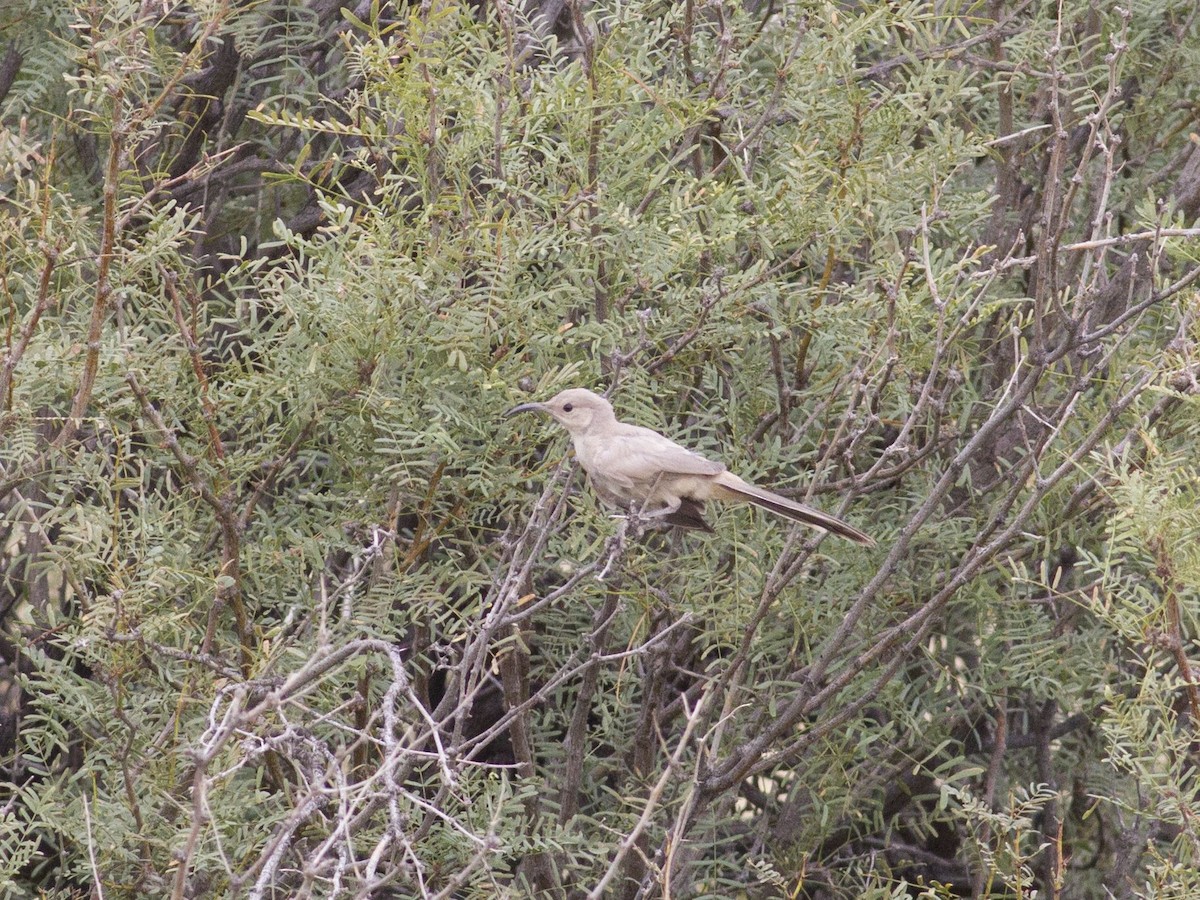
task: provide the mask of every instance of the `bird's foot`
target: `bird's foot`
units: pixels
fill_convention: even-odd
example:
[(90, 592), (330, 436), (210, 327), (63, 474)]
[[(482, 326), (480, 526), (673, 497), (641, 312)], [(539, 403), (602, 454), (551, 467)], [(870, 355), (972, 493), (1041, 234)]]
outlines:
[(623, 533), (637, 540), (649, 532), (657, 532), (670, 530), (670, 523), (665, 522), (660, 514), (640, 511), (631, 511), (627, 513), (614, 514), (609, 517), (615, 520), (620, 520)]
[(610, 518), (619, 522), (617, 534), (623, 539), (628, 536), (638, 538), (643, 534), (648, 524), (646, 520), (635, 512), (611, 514)]

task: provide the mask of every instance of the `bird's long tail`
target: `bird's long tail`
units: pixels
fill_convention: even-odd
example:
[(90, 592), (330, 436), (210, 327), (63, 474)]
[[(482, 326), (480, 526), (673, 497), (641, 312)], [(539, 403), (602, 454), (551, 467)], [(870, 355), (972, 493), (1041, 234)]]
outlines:
[(875, 545), (873, 538), (842, 520), (816, 509), (791, 500), (756, 486), (729, 472), (723, 472), (714, 479), (714, 496), (718, 498), (748, 502), (784, 517), (837, 535), (864, 545)]

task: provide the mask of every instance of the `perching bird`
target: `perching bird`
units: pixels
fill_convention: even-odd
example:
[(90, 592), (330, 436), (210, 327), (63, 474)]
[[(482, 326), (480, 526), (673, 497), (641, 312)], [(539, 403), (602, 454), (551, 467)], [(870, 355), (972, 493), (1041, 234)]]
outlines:
[(524, 403), (506, 411), (505, 417), (532, 410), (548, 414), (569, 431), (578, 459), (598, 496), (607, 504), (629, 510), (645, 518), (659, 518), (673, 525), (713, 531), (703, 517), (703, 503), (709, 499), (750, 503), (790, 519), (866, 545), (875, 544), (870, 536), (834, 517), (746, 482), (720, 464), (689, 450), (649, 428), (619, 422), (608, 400), (585, 389), (566, 389), (544, 403)]

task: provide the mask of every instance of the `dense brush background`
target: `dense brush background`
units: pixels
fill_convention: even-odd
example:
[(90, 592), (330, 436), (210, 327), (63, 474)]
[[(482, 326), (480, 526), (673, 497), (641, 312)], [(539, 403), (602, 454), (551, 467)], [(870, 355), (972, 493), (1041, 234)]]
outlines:
[[(1194, 0), (1132, 2), (665, 0), (374, 0), (7, 0), (0, 9), (0, 892), (6, 897), (791, 898), (1200, 896), (1200, 721), (1197, 284), (1200, 279), (1200, 17)], [(846, 518), (879, 540), (865, 549), (742, 507), (714, 512), (716, 532), (624, 539), (582, 483), (561, 432), (502, 411), (570, 385), (609, 391), (619, 414), (723, 459), (738, 473)]]

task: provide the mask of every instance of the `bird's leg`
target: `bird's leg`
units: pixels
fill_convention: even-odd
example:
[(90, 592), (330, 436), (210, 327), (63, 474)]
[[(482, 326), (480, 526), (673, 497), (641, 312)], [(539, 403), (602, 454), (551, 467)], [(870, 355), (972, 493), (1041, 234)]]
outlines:
[(660, 472), (646, 492), (643, 500), (636, 507), (636, 514), (638, 518), (653, 519), (669, 515), (679, 509), (681, 504), (681, 498), (668, 495), (665, 499), (667, 505), (647, 511), (647, 507), (656, 496), (659, 485), (664, 475)]
[(670, 515), (681, 508), (682, 501), (681, 497), (668, 495), (665, 499), (666, 505), (647, 511), (646, 507), (656, 495), (657, 489), (663, 476), (661, 472), (646, 493), (645, 498), (640, 504), (630, 504), (630, 516), (639, 533), (644, 530), (644, 527), (654, 523), (648, 520), (655, 520)]
[(681, 498), (675, 497), (669, 499), (668, 505), (649, 511), (644, 510), (645, 503), (637, 512), (637, 516), (644, 519), (654, 519), (668, 516), (679, 510), (682, 504)]

